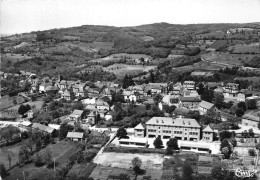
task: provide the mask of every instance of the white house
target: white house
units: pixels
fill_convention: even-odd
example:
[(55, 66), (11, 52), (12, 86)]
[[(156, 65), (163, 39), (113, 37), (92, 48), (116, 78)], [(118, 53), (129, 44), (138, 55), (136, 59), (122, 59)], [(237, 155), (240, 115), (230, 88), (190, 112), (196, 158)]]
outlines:
[(200, 115), (204, 115), (208, 113), (209, 111), (214, 109), (215, 107), (215, 105), (206, 101), (201, 101), (198, 106), (198, 109), (200, 113)]

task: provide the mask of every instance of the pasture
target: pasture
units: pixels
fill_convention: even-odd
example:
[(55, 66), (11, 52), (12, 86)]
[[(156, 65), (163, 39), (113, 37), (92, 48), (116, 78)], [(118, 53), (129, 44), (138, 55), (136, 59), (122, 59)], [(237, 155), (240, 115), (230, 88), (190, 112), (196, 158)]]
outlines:
[(150, 66), (134, 65), (118, 64), (113, 64), (113, 65), (106, 67), (103, 68), (104, 71), (113, 72), (119, 79), (124, 77), (126, 74), (131, 75), (137, 75), (143, 72), (148, 72), (148, 71), (156, 68), (156, 66)]
[(243, 62), (251, 59), (256, 55), (244, 54), (238, 54), (220, 53), (216, 53), (212, 52), (214, 53), (209, 53), (202, 55), (202, 58), (205, 58), (203, 59), (212, 63), (227, 65), (242, 66), (245, 64)]
[(253, 43), (248, 45), (244, 44), (237, 44), (233, 46), (231, 46), (227, 49), (232, 53), (247, 54), (249, 53), (260, 54), (260, 48), (259, 43)]
[(108, 50), (112, 49), (113, 43), (109, 42), (95, 42), (89, 43), (81, 42), (75, 41), (77, 42), (66, 42), (60, 43), (63, 45), (70, 48), (75, 47), (80, 49), (85, 52), (96, 52), (102, 49), (107, 50)]
[(54, 46), (56, 47), (52, 47), (44, 48), (43, 51), (48, 54), (56, 53), (60, 53), (65, 54), (70, 52), (71, 50), (72, 49), (65, 46), (59, 45)]
[(32, 58), (32, 57), (25, 54), (18, 54), (4, 53), (6, 54), (1, 54), (1, 62), (2, 66), (7, 65), (5, 64), (9, 63), (9, 61), (12, 63), (14, 63), (28, 59)]
[(91, 60), (91, 62), (97, 62), (108, 61), (119, 60), (123, 59), (132, 60), (143, 58), (145, 59), (146, 58), (152, 59), (152, 57), (148, 55), (142, 54), (136, 54), (120, 53), (116, 53), (118, 54), (113, 54), (109, 56), (103, 58), (95, 59)]
[[(43, 105), (44, 101), (31, 101), (29, 102), (23, 103), (23, 105), (27, 105), (28, 103), (31, 107), (34, 106), (35, 106), (35, 109), (41, 109), (42, 105)], [(20, 106), (21, 105), (15, 105), (17, 106), (13, 106), (7, 109), (10, 110), (12, 109), (13, 110), (18, 110)]]

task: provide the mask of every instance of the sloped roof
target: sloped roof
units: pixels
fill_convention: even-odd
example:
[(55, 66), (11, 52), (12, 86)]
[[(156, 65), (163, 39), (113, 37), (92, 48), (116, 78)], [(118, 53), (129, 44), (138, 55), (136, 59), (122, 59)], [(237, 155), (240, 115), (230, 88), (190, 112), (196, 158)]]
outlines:
[(141, 123), (140, 123), (133, 129), (145, 129), (145, 125)]
[(208, 126), (201, 131), (205, 132), (214, 132), (210, 126), (208, 125)]
[(180, 100), (180, 101), (185, 102), (200, 102), (201, 101), (199, 97), (182, 97)]
[(73, 115), (80, 115), (81, 116), (83, 112), (83, 110), (79, 110), (75, 109), (72, 114)]
[(38, 123), (33, 123), (32, 128), (41, 130), (42, 131), (49, 132), (47, 133), (52, 133), (54, 130), (55, 129), (48, 126), (43, 125)]
[(81, 138), (82, 140), (84, 133), (82, 132), (68, 132), (67, 134), (67, 138)]
[(242, 119), (245, 119), (253, 121), (260, 121), (260, 117), (249, 114), (244, 114), (242, 117)]
[(199, 128), (201, 127), (195, 119), (183, 118), (177, 118), (175, 119), (167, 117), (154, 117), (150, 119), (146, 124), (153, 125), (166, 125), (171, 126), (188, 127), (195, 127)]
[(215, 105), (206, 101), (201, 101), (199, 104), (199, 106), (203, 108), (210, 109)]

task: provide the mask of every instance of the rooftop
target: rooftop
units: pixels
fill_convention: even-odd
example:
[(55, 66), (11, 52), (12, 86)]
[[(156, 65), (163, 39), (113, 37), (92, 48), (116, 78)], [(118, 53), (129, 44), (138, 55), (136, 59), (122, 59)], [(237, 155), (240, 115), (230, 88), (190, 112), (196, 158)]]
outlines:
[(170, 126), (187, 127), (195, 127), (199, 128), (201, 127), (195, 119), (183, 118), (177, 118), (175, 119), (167, 117), (155, 117), (151, 118), (146, 124), (149, 125), (157, 125)]
[(215, 105), (206, 101), (201, 101), (199, 104), (199, 106), (203, 108), (210, 109)]

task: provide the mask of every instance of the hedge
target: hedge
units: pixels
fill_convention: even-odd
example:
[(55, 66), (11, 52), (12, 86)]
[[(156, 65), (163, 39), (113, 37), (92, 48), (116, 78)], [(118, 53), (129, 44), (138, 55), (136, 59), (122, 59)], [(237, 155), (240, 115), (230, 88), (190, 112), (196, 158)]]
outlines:
[(104, 149), (104, 152), (109, 152), (126, 153), (133, 153), (131, 154), (140, 153), (154, 153), (165, 154), (165, 149), (157, 149), (147, 148), (143, 148), (139, 147), (141, 148), (129, 147), (119, 147), (110, 145), (108, 146)]

